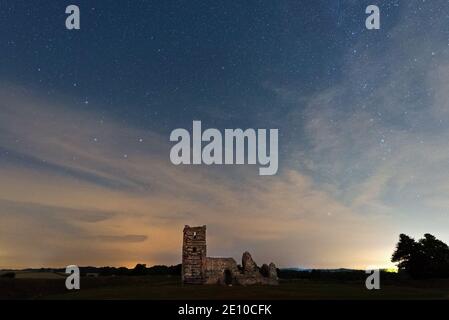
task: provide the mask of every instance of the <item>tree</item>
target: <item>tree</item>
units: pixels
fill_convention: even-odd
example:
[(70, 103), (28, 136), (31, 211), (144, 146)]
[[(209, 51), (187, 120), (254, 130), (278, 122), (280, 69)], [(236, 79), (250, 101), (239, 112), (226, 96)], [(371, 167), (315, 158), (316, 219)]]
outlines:
[(448, 277), (449, 277), (449, 248), (446, 244), (430, 234), (425, 234), (423, 239), (421, 239), (417, 242), (412, 238), (404, 234), (401, 234), (395, 252), (393, 253), (391, 261), (398, 263), (398, 268), (400, 272), (405, 272), (414, 278)]
[(132, 272), (133, 275), (146, 275), (147, 273), (147, 271), (146, 264), (136, 264), (136, 265)]
[(449, 249), (448, 245), (441, 241), (437, 239), (431, 234), (425, 234), (423, 240), (422, 238), (419, 242), (422, 248), (423, 253), (426, 260), (426, 270), (425, 274), (430, 277), (449, 277)]

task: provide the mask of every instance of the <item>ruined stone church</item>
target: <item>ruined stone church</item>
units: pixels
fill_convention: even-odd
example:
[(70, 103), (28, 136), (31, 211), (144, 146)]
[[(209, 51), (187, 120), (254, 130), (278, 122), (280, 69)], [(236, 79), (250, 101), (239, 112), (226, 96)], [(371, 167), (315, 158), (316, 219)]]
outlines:
[(277, 285), (278, 281), (276, 266), (272, 263), (263, 265), (260, 269), (253, 260), (249, 252), (245, 252), (242, 257), (242, 265), (238, 266), (236, 262), (233, 258), (223, 258), (207, 257), (206, 230), (206, 226), (191, 227), (186, 225), (183, 231), (182, 266), (182, 282), (188, 284), (220, 284), (229, 285), (233, 284), (248, 285), (256, 284)]

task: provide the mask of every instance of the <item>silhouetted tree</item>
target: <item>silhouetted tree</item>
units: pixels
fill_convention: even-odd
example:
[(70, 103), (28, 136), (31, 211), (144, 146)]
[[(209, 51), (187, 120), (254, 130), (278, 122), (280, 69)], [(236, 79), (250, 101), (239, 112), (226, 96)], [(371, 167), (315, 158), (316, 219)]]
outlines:
[(400, 234), (399, 238), (399, 242), (397, 243), (395, 252), (393, 253), (391, 261), (394, 262), (398, 262), (398, 268), (400, 272), (404, 271), (412, 275), (415, 273), (414, 267), (415, 269), (417, 265), (416, 260), (419, 254), (419, 246), (417, 242), (412, 238), (404, 234)]
[(132, 273), (134, 275), (143, 275), (147, 274), (147, 271), (146, 264), (137, 264), (133, 270)]
[(432, 277), (449, 277), (449, 249), (448, 245), (441, 241), (437, 239), (431, 234), (425, 234), (423, 240), (422, 238), (419, 242), (422, 247), (423, 254), (425, 258), (426, 266), (426, 275)]
[(395, 251), (392, 256), (392, 262), (397, 262), (399, 271), (407, 273), (414, 278), (447, 277), (449, 277), (449, 247), (443, 242), (437, 239), (432, 234), (425, 234), (423, 239), (416, 241), (405, 234), (401, 234)]

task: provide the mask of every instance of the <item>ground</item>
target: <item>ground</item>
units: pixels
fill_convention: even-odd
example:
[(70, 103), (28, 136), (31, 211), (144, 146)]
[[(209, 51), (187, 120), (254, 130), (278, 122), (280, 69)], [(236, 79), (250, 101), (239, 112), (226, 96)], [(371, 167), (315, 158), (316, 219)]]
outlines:
[(368, 291), (360, 281), (311, 280), (307, 279), (282, 281), (279, 286), (252, 286), (244, 287), (240, 286), (192, 285), (181, 285), (181, 277), (173, 276), (137, 276), (133, 277), (116, 277), (82, 278), (81, 283), (81, 290), (68, 292), (65, 288), (63, 279), (19, 279), (0, 279), (0, 299), (143, 299), (280, 299), (449, 299), (449, 280), (419, 281), (406, 281), (382, 284), (381, 290)]

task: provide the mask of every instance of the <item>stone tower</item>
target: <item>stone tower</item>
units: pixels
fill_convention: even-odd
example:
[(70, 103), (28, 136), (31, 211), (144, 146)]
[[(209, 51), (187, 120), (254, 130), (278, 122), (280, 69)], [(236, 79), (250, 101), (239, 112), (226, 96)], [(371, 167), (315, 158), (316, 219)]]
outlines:
[(206, 279), (205, 271), (206, 269), (206, 226), (191, 227), (186, 225), (183, 231), (182, 268), (182, 279), (183, 283), (196, 284), (200, 284), (205, 283)]

